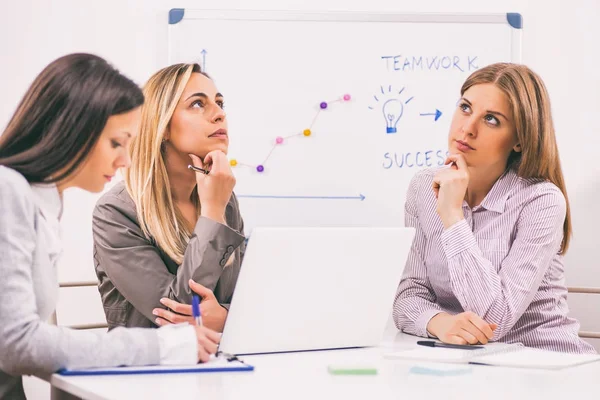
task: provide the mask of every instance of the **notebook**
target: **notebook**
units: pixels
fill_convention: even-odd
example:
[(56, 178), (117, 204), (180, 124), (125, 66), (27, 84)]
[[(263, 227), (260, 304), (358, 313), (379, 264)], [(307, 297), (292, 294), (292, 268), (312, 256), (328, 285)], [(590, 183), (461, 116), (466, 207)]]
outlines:
[(415, 348), (387, 354), (383, 357), (390, 359), (405, 359), (434, 362), (471, 364), (521, 368), (546, 369), (555, 370), (593, 362), (600, 361), (600, 355), (592, 354), (571, 354), (548, 351), (525, 347), (519, 344), (492, 343), (484, 346), (486, 348), (479, 350), (464, 350), (419, 346)]
[(253, 371), (254, 367), (245, 363), (238, 359), (228, 359), (224, 357), (218, 357), (206, 363), (190, 365), (159, 365), (132, 367), (93, 368), (75, 369), (61, 369), (58, 374), (66, 376), (103, 375), (123, 375), (146, 374), (188, 373), (220, 372)]

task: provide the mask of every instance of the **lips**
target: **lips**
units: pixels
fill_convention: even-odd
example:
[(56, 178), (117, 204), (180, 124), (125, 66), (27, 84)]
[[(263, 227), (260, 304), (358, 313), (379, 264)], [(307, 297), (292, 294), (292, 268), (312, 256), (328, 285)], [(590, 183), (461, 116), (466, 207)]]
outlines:
[(465, 142), (461, 140), (456, 140), (457, 143), (463, 147), (466, 147), (472, 150), (476, 150), (466, 142)]
[(208, 136), (211, 137), (216, 137), (218, 138), (227, 137), (227, 131), (224, 129), (218, 129), (210, 135)]

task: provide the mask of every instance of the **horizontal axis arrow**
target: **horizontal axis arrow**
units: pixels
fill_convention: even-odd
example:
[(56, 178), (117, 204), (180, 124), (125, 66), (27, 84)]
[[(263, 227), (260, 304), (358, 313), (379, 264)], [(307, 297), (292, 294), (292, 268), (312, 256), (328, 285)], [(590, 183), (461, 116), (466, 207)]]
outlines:
[(331, 200), (358, 200), (362, 201), (366, 198), (362, 193), (357, 196), (296, 196), (292, 195), (288, 196), (282, 195), (247, 195), (241, 194), (236, 196), (239, 198), (245, 198), (268, 199), (307, 199), (312, 200), (316, 199)]

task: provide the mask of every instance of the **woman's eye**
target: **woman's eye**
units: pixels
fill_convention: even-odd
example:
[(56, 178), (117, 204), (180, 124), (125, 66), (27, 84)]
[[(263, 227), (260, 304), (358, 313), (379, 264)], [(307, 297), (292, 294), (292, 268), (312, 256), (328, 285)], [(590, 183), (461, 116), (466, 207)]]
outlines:
[(112, 140), (111, 142), (112, 148), (116, 149), (117, 148), (121, 146), (121, 144), (117, 141), (116, 140)]
[(459, 108), (464, 112), (466, 112), (470, 111), (470, 107), (469, 105), (465, 103), (461, 103), (459, 106)]
[(494, 116), (490, 114), (487, 114), (484, 118), (486, 122), (487, 122), (492, 125), (497, 126), (499, 125), (499, 120)]
[(197, 100), (195, 101), (191, 104), (192, 109), (193, 108), (200, 108), (204, 107), (204, 104), (199, 100)]

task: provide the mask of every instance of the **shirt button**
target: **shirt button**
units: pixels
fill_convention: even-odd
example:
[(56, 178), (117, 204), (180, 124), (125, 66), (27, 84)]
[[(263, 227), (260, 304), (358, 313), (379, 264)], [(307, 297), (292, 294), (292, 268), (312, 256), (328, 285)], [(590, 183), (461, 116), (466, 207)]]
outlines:
[(230, 245), (227, 247), (227, 252), (230, 253), (232, 253), (234, 249), (234, 247)]
[(222, 259), (219, 264), (220, 264), (221, 267), (224, 267), (226, 263), (226, 260), (224, 259)]

